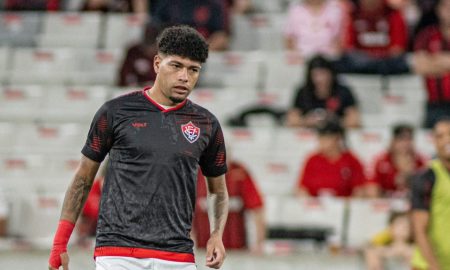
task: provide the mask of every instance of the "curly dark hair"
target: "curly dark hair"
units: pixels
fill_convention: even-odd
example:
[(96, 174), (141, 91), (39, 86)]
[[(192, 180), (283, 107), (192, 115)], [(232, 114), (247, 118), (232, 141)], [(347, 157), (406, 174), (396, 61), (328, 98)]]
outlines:
[(170, 55), (175, 55), (188, 58), (192, 60), (204, 63), (208, 57), (208, 45), (206, 41), (196, 30), (189, 26), (183, 25), (179, 25), (177, 26), (172, 26), (164, 29), (157, 39), (158, 52), (163, 54)]

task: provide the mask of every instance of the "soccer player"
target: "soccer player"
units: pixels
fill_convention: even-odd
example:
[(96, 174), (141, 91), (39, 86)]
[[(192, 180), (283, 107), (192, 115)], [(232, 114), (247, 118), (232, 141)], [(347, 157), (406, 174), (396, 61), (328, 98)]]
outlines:
[(433, 130), (434, 142), (437, 152), (437, 158), (430, 163), (429, 168), (420, 174), (413, 180), (412, 187), (412, 211), (413, 230), (417, 247), (416, 251), (413, 257), (412, 266), (417, 270), (450, 270), (450, 238), (448, 231), (450, 220), (450, 118), (447, 117), (437, 120)]
[(82, 154), (81, 163), (66, 194), (60, 220), (49, 259), (49, 270), (68, 267), (67, 244), (75, 223), (82, 209), (100, 164), (109, 152), (109, 161), (102, 193), (95, 248), (96, 270), (133, 269), (167, 269), (192, 270), (196, 269), (193, 251), (193, 242), (190, 235), (195, 198), (197, 171), (199, 165), (208, 181), (209, 198), (212, 206), (211, 232), (206, 251), (206, 266), (219, 269), (225, 259), (225, 250), (221, 240), (228, 213), (228, 196), (224, 175), (227, 171), (225, 146), (222, 132), (218, 121), (210, 112), (187, 99), (198, 79), (202, 65), (208, 57), (208, 45), (198, 32), (187, 26), (174, 26), (164, 30), (158, 37), (158, 53), (154, 59), (154, 68), (157, 76), (153, 87), (122, 96), (105, 103), (95, 115)]

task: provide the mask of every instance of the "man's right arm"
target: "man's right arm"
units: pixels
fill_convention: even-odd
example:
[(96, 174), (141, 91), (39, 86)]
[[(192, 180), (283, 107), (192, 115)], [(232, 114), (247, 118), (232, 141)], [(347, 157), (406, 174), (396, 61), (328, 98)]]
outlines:
[(61, 215), (61, 220), (66, 220), (75, 223), (82, 209), (87, 198), (98, 170), (100, 163), (91, 160), (83, 155), (79, 166), (76, 171), (75, 175), (70, 186), (66, 192)]
[(433, 250), (428, 234), (428, 229), (430, 218), (430, 212), (432, 197), (432, 192), (435, 180), (434, 172), (430, 169), (417, 175), (412, 178), (411, 192), (412, 218), (413, 231), (414, 237), (421, 254), (427, 262), (429, 266), (428, 270), (440, 270), (439, 265)]
[(71, 184), (66, 192), (62, 209), (61, 217), (57, 231), (55, 235), (52, 249), (50, 254), (49, 263), (49, 270), (56, 270), (62, 265), (64, 269), (68, 269), (69, 258), (67, 254), (67, 246), (69, 239), (79, 215), (81, 212), (91, 188), (100, 164), (88, 158), (83, 155), (79, 166), (77, 169)]
[(413, 231), (416, 242), (423, 256), (426, 260), (429, 266), (428, 270), (439, 270), (440, 268), (437, 260), (435, 256), (427, 234), (427, 231), (429, 223), (429, 212), (425, 210), (413, 210), (412, 215)]

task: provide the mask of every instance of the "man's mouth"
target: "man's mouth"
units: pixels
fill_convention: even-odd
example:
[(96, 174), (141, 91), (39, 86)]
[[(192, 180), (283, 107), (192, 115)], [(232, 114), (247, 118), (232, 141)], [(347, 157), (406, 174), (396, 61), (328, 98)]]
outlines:
[(176, 86), (173, 88), (184, 91), (188, 91), (188, 88), (184, 86)]

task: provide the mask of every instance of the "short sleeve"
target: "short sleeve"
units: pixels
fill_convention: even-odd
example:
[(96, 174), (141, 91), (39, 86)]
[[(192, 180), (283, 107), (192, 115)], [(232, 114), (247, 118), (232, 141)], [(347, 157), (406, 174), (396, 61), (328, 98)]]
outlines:
[(353, 166), (352, 164), (353, 169), (352, 186), (354, 187), (358, 187), (364, 185), (368, 182), (362, 164), (356, 157), (352, 156), (353, 162), (352, 160)]
[(406, 48), (408, 39), (407, 28), (402, 14), (398, 11), (394, 11), (391, 16), (390, 19), (390, 30), (391, 28), (390, 34), (391, 42), (390, 47), (398, 47), (404, 49)]
[(200, 159), (199, 164), (201, 168), (203, 174), (207, 177), (214, 177), (222, 175), (227, 172), (226, 155), (226, 151), (224, 138), (222, 130), (218, 121), (216, 119), (212, 124), (212, 129), (210, 141), (207, 147), (204, 151)]
[(428, 44), (430, 36), (429, 33), (430, 33), (430, 29), (429, 28), (425, 28), (425, 29), (418, 33), (414, 41), (414, 51), (428, 51)]
[(113, 131), (112, 124), (113, 126), (112, 114), (108, 107), (108, 103), (105, 103), (97, 112), (94, 117), (92, 121), (85, 145), (82, 150), (82, 154), (92, 160), (98, 162), (102, 162), (108, 153), (113, 143)]
[(306, 162), (304, 166), (303, 170), (299, 177), (298, 182), (298, 187), (299, 189), (304, 188), (308, 190), (310, 190), (313, 180), (314, 182), (313, 176), (312, 174), (314, 170), (313, 169), (314, 160), (313, 157), (310, 157)]
[(411, 205), (413, 210), (429, 210), (432, 196), (432, 192), (435, 181), (435, 177), (434, 172), (430, 169), (428, 169), (424, 172), (419, 173), (412, 178), (411, 189)]
[(357, 102), (354, 96), (349, 88), (344, 86), (340, 86), (341, 90), (342, 107), (343, 111), (349, 107), (355, 107), (357, 106)]

